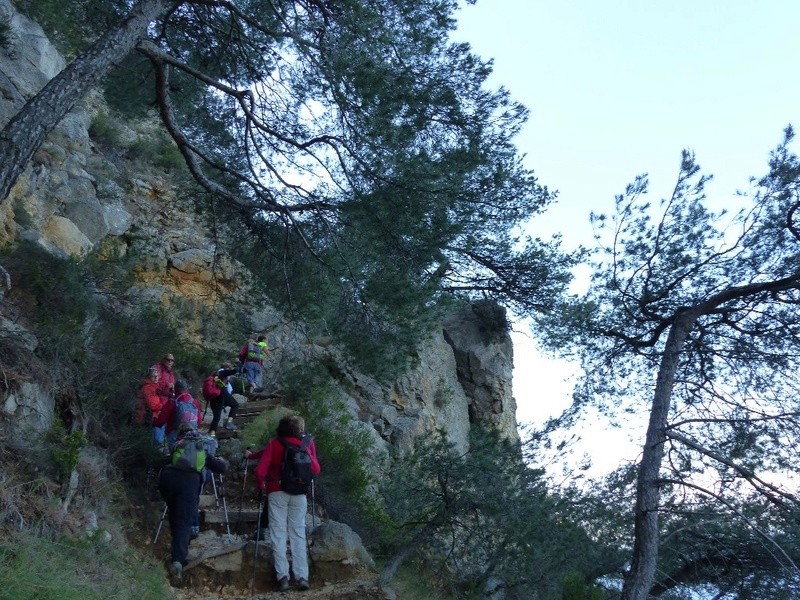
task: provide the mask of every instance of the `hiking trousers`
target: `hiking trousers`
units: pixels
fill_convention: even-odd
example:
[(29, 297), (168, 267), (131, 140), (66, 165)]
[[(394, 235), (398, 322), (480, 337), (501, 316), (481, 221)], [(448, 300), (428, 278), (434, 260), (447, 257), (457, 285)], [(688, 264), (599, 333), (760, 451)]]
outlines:
[(261, 384), (262, 365), (255, 361), (246, 361), (244, 364), (244, 369), (245, 377), (248, 383), (256, 387), (257, 387)]
[(159, 489), (168, 507), (168, 518), (171, 536), (171, 562), (179, 562), (185, 566), (188, 553), (192, 525), (198, 513), (199, 497), (202, 477), (200, 472), (192, 471), (187, 471), (167, 466), (162, 470), (159, 479)]
[(291, 570), (295, 580), (309, 578), (308, 556), (307, 556), (305, 519), (307, 511), (307, 497), (303, 495), (291, 495), (281, 491), (275, 491), (268, 494), (269, 514), (269, 529), (275, 570), (277, 579), (289, 576), (289, 564), (287, 556), (287, 537), (290, 546), (292, 559)]
[(238, 409), (239, 405), (235, 398), (226, 390), (224, 388), (218, 396), (209, 402), (213, 417), (208, 431), (215, 431), (219, 424), (223, 410), (226, 406), (231, 408), (228, 415), (229, 419), (234, 417)]

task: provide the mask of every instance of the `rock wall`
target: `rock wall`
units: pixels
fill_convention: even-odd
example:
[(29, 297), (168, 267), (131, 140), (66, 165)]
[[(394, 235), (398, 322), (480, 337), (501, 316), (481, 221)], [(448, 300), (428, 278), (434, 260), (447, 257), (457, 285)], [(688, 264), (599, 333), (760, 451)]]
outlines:
[[(239, 307), (249, 320), (248, 332), (240, 332), (239, 340), (252, 331), (269, 332), (272, 345), (281, 347), (266, 371), (265, 388), (277, 385), (280, 375), (293, 365), (310, 360), (323, 362), (338, 382), (339, 398), (381, 449), (392, 445), (409, 451), (417, 438), (440, 428), (460, 449), (467, 449), (470, 425), (478, 422), (490, 425), (509, 437), (516, 438), (515, 402), (511, 392), (512, 346), (507, 333), (490, 340), (482, 332), (480, 319), (468, 308), (449, 317), (442, 327), (420, 343), (418, 365), (391, 384), (384, 384), (352, 368), (333, 345), (315, 344), (308, 336), (302, 324), (289, 321), (275, 309), (249, 306), (247, 292), (251, 276), (238, 262), (225, 255), (200, 217), (193, 211), (192, 198), (178, 197), (169, 175), (162, 170), (106, 157), (88, 134), (93, 115), (103, 110), (103, 99), (96, 92), (84, 100), (47, 139), (0, 208), (0, 248), (27, 239), (55, 255), (82, 258), (91, 253), (131, 257), (134, 280), (117, 304), (117, 309), (150, 303), (166, 307), (189, 303), (208, 310), (195, 312), (205, 315), (222, 301)], [(0, 125), (4, 125), (20, 106), (64, 66), (64, 62), (37, 25), (16, 12), (9, 0), (0, 0), (0, 14), (10, 19), (13, 37), (11, 50), (0, 50)], [(52, 422), (52, 396), (44, 382), (31, 382), (27, 387), (3, 391), (0, 400), (3, 412), (29, 422), (36, 430), (46, 430)], [(235, 353), (239, 348), (212, 334), (201, 316), (183, 326), (184, 335), (197, 346)], [(119, 136), (125, 144), (153, 136), (157, 128), (152, 122), (128, 123)], [(33, 353), (38, 340), (20, 325), (16, 334)], [(7, 303), (0, 305), (0, 318), (8, 318), (13, 310)]]

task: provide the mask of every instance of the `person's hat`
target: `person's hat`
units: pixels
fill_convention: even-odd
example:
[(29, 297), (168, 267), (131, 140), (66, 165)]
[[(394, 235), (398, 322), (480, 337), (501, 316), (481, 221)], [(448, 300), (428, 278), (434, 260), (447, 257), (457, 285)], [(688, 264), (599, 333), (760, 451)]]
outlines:
[(165, 360), (173, 361), (175, 360), (173, 354), (169, 353), (168, 353), (164, 355), (163, 360), (167, 361)]

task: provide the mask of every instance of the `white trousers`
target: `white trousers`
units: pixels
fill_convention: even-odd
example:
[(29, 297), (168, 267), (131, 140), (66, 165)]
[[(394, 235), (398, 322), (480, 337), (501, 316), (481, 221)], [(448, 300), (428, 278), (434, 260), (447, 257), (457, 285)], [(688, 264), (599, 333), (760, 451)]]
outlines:
[(287, 557), (287, 536), (290, 547), (292, 559), (292, 570), (295, 580), (308, 579), (309, 573), (306, 540), (305, 518), (307, 510), (307, 497), (303, 495), (291, 495), (281, 491), (276, 491), (268, 494), (269, 518), (269, 531), (273, 554), (274, 566), (278, 580), (289, 576), (289, 563)]

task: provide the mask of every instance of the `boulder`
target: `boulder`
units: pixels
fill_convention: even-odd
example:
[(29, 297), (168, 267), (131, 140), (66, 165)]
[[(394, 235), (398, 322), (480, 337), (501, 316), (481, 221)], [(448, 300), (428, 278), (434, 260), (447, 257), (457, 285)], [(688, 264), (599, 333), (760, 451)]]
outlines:
[(362, 544), (361, 538), (350, 527), (345, 524), (329, 520), (324, 522), (312, 532), (311, 557), (314, 563), (323, 562), (331, 562), (350, 566), (363, 565), (374, 568), (374, 561)]

